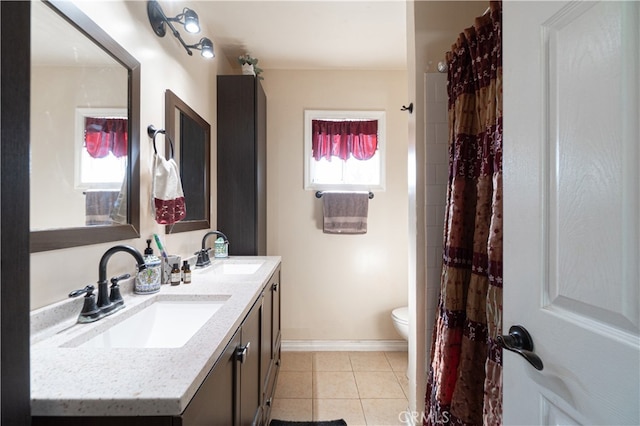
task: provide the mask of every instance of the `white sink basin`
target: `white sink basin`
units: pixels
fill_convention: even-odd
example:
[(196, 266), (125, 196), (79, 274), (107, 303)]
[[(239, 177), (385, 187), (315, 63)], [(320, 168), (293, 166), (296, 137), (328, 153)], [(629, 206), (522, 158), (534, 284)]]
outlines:
[(233, 275), (245, 275), (254, 273), (261, 267), (264, 262), (247, 263), (244, 262), (240, 263), (223, 263), (215, 267), (215, 272), (224, 274)]
[(158, 301), (80, 345), (80, 347), (99, 348), (175, 348), (182, 347), (213, 315), (225, 302), (224, 299), (213, 301)]
[(197, 274), (211, 272), (212, 274), (231, 275), (250, 275), (256, 273), (260, 267), (264, 264), (265, 260), (240, 260), (231, 259), (227, 260), (216, 260), (209, 266), (202, 268), (195, 268), (192, 272)]

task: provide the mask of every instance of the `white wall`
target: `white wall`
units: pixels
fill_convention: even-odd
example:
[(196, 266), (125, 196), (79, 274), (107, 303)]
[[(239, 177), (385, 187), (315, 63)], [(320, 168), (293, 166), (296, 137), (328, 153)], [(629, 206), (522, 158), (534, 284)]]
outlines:
[[(80, 1), (76, 5), (141, 63), (140, 182), (141, 238), (116, 242), (131, 245), (141, 250), (146, 246), (145, 239), (157, 232), (164, 238), (168, 251), (178, 254), (191, 254), (199, 248), (204, 230), (165, 236), (164, 226), (157, 225), (150, 215), (149, 203), (150, 193), (150, 170), (152, 155), (151, 141), (147, 136), (146, 129), (149, 123), (164, 129), (164, 92), (169, 88), (212, 125), (212, 200), (216, 198), (215, 184), (216, 120), (216, 74), (232, 73), (230, 65), (220, 53), (214, 60), (206, 60), (199, 55), (188, 56), (184, 50), (170, 34), (162, 38), (157, 37), (150, 28), (147, 16), (146, 2)], [(66, 298), (71, 290), (96, 282), (98, 277), (98, 262), (104, 251), (116, 243), (109, 243), (31, 254), (31, 305), (32, 309)], [(128, 254), (117, 254), (111, 258), (108, 267), (109, 276), (131, 271), (133, 260)], [(168, 15), (180, 13), (171, 3), (164, 3), (165, 11)], [(212, 208), (212, 224), (216, 221), (215, 208)], [(203, 34), (208, 34), (207, 28), (203, 28)]]
[[(312, 341), (385, 340), (402, 340), (393, 328), (390, 313), (393, 308), (407, 305), (407, 240), (408, 236), (407, 211), (407, 113), (399, 110), (406, 101), (406, 71), (342, 71), (266, 70), (263, 83), (268, 98), (267, 129), (268, 254), (282, 255), (282, 326), (283, 340)], [(305, 109), (353, 109), (385, 110), (387, 126), (386, 190), (376, 192), (369, 205), (368, 232), (363, 235), (332, 235), (322, 233), (322, 202), (314, 196), (316, 192), (303, 190), (303, 115)]]

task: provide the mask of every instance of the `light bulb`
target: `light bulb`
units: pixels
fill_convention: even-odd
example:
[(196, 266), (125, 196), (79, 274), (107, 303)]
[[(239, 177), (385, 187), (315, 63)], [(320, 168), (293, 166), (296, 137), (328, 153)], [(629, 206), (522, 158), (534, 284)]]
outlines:
[(211, 40), (205, 37), (200, 40), (201, 51), (201, 55), (206, 58), (212, 58), (216, 55), (214, 55), (213, 44)]
[(191, 9), (185, 8), (184, 11), (184, 26), (186, 31), (190, 33), (197, 33), (200, 31), (199, 22), (198, 16), (196, 12)]

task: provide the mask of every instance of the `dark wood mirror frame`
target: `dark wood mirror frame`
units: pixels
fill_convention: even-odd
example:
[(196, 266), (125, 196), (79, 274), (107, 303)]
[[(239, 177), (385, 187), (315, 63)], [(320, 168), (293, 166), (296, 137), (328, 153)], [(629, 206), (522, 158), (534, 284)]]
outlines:
[[(181, 115), (190, 119), (196, 125), (202, 129), (204, 136), (201, 155), (198, 154), (187, 156), (182, 144), (177, 142), (176, 150), (180, 153), (179, 163), (183, 184), (187, 214), (187, 218), (165, 228), (167, 233), (177, 233), (210, 228), (210, 155), (211, 132), (209, 123), (170, 90), (165, 91), (165, 130), (173, 141), (178, 141), (176, 123), (176, 111), (180, 111)], [(194, 165), (196, 169), (203, 168), (202, 183), (203, 193), (198, 196), (189, 197), (189, 188), (185, 186), (185, 178), (184, 171), (195, 161), (204, 163)], [(198, 210), (203, 210), (203, 217), (189, 219), (190, 207), (198, 203)], [(170, 156), (169, 145), (165, 143), (166, 157)], [(200, 179), (197, 175), (193, 178)]]
[(128, 148), (127, 193), (128, 225), (116, 225), (81, 227), (57, 229), (30, 232), (30, 252), (38, 252), (136, 238), (140, 237), (139, 225), (140, 221), (140, 186), (139, 173), (140, 107), (140, 63), (130, 54), (118, 44), (102, 29), (73, 4), (67, 1), (51, 0), (44, 2), (83, 34), (94, 42), (128, 70), (129, 77), (128, 82)]

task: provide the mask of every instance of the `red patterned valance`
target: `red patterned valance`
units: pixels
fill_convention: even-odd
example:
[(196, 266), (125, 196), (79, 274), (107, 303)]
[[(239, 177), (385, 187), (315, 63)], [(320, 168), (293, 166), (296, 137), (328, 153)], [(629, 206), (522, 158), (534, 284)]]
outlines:
[(122, 157), (127, 155), (128, 149), (128, 122), (126, 118), (85, 117), (85, 146), (90, 156), (94, 158), (102, 158), (107, 156), (111, 151), (115, 157)]
[(374, 156), (377, 149), (378, 120), (355, 120), (351, 121), (347, 120), (340, 121), (322, 120), (312, 120), (312, 148), (313, 158), (317, 161), (324, 158), (330, 161), (332, 157), (337, 157), (343, 160), (348, 160), (352, 155), (354, 159), (362, 160), (367, 160)]

